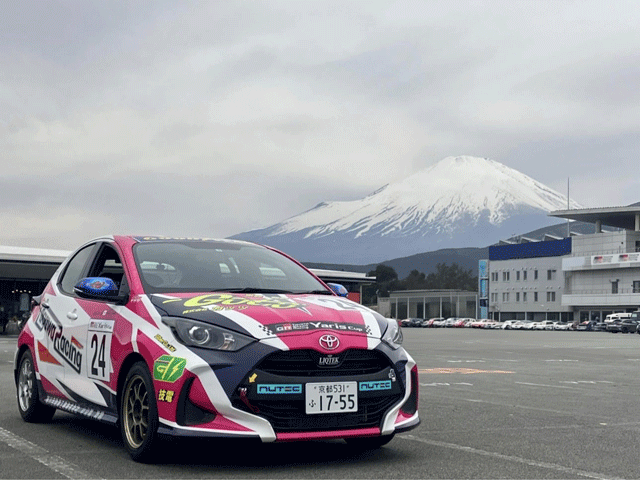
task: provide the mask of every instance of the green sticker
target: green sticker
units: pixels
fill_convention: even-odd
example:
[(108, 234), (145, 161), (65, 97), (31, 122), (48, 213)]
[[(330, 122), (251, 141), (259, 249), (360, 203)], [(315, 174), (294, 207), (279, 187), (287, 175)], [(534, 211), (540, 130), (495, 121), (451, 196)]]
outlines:
[(186, 366), (186, 359), (178, 357), (174, 357), (169, 355), (163, 355), (157, 359), (154, 364), (154, 379), (157, 380), (172, 383), (179, 379), (182, 375)]

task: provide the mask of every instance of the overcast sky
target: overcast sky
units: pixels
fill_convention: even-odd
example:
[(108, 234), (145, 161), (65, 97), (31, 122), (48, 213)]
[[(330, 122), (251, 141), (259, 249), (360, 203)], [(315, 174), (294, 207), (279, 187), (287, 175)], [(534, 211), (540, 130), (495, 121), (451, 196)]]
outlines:
[(0, 4), (0, 245), (71, 249), (96, 236), (109, 233), (221, 237), (268, 226), (327, 201), (357, 199), (449, 156), (468, 155), (492, 158), (564, 193), (570, 176), (571, 197), (585, 206), (626, 205), (640, 200), (640, 3), (636, 1), (374, 1), (163, 1), (135, 2), (11, 0)]

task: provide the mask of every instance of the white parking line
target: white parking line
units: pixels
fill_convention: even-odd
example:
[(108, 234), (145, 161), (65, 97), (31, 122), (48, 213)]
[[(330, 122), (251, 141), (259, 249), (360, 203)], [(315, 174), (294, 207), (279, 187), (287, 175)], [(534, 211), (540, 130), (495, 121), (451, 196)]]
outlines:
[(622, 480), (617, 477), (611, 477), (598, 473), (585, 471), (552, 463), (545, 462), (541, 462), (511, 455), (507, 455), (455, 444), (419, 438), (413, 435), (399, 435), (398, 438), (419, 442), (438, 447), (447, 448), (466, 452), (478, 455), (486, 456), (497, 459), (519, 463), (538, 468), (544, 468), (556, 471), (565, 474), (603, 480)]
[(79, 469), (78, 467), (56, 455), (50, 454), (47, 450), (0, 427), (0, 441), (28, 456), (61, 475), (69, 479), (97, 478)]

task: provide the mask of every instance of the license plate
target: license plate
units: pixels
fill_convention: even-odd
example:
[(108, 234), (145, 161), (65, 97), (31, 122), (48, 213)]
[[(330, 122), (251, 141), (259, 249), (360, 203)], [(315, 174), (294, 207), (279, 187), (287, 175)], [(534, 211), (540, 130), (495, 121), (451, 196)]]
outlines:
[(306, 410), (306, 414), (342, 413), (347, 412), (357, 412), (358, 408), (357, 382), (324, 382), (322, 383), (310, 383), (306, 384), (305, 394)]

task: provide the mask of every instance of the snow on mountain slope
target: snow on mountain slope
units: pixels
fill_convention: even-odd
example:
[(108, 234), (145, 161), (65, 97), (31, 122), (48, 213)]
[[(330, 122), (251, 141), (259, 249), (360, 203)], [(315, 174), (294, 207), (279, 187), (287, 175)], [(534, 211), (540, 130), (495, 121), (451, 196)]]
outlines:
[[(550, 211), (568, 208), (566, 197), (525, 175), (490, 159), (467, 156), (449, 157), (401, 181), (389, 184), (360, 200), (324, 202), (307, 211), (264, 229), (241, 233), (232, 237), (270, 245), (286, 252), (303, 261), (350, 263), (369, 263), (443, 248), (484, 247), (517, 233), (529, 231), (554, 223), (546, 214)], [(571, 208), (581, 208), (576, 202), (571, 202)]]
[[(270, 237), (306, 230), (305, 237), (329, 235), (338, 231), (351, 231), (356, 238), (373, 230), (380, 236), (394, 234), (406, 235), (423, 228), (425, 224), (439, 223), (438, 231), (447, 231), (449, 226), (465, 217), (477, 220), (482, 216), (487, 216), (490, 223), (497, 225), (510, 216), (515, 208), (528, 207), (545, 212), (567, 208), (566, 197), (523, 174), (490, 159), (465, 156), (448, 157), (400, 182), (388, 185), (368, 196), (356, 201), (323, 203), (308, 211), (284, 221), (271, 230)], [(573, 201), (572, 208), (578, 208), (578, 204)]]

